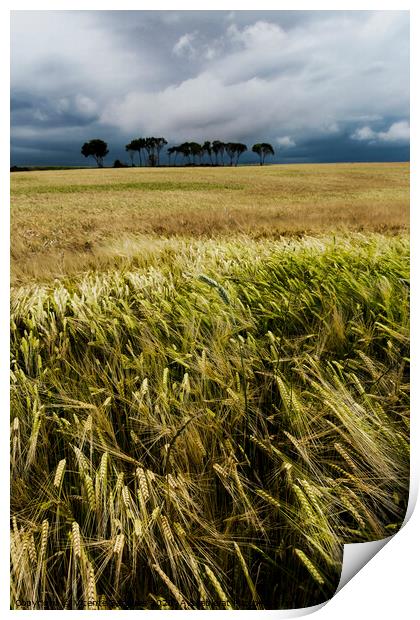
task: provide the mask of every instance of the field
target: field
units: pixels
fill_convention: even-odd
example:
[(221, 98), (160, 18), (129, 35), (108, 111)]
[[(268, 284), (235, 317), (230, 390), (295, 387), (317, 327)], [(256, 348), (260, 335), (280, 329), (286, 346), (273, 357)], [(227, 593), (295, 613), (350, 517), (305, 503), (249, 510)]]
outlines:
[(346, 231), (371, 231), (389, 233), (408, 229), (409, 164), (328, 164), (322, 165), (292, 165), (253, 167), (90, 170), (57, 171), (14, 173), (11, 179), (12, 213), (11, 235), (12, 239), (13, 281), (19, 283), (61, 274), (78, 273), (90, 268), (112, 265), (116, 254), (130, 254), (130, 237), (136, 236), (138, 254), (139, 234), (149, 240), (168, 236), (203, 238), (222, 236), (232, 238), (243, 235), (257, 239), (278, 239), (284, 236)]
[(11, 409), (11, 608), (276, 609), (315, 605), (333, 596), (340, 577), (343, 543), (377, 540), (397, 531), (404, 519), (409, 483), (409, 297), (408, 166), (404, 164), (345, 164), (341, 165), (246, 167), (234, 169), (102, 170), (17, 173), (12, 176)]

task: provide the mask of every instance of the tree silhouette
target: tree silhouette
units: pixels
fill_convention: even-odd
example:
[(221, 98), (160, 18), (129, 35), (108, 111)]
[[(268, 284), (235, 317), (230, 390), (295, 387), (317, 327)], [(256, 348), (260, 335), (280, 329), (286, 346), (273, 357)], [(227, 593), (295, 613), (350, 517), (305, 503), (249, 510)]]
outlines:
[(260, 165), (263, 165), (265, 161), (266, 156), (269, 155), (274, 155), (274, 150), (271, 144), (265, 143), (258, 143), (253, 145), (252, 150), (254, 152), (259, 155), (260, 161)]
[(213, 165), (212, 154), (212, 147), (210, 141), (205, 141), (203, 144), (202, 149), (203, 153), (206, 153), (209, 157), (211, 165)]
[(137, 149), (135, 147), (134, 141), (132, 141), (126, 145), (125, 148), (125, 149), (128, 153), (131, 161), (131, 165), (134, 166), (134, 155)]
[(140, 137), (135, 140), (134, 141), (136, 145), (136, 150), (138, 151), (139, 157), (140, 165), (142, 165), (142, 158), (141, 153), (142, 155), (143, 150), (145, 150), (146, 142), (145, 138)]
[(193, 158), (193, 163), (196, 164), (196, 156), (200, 157), (202, 150), (202, 148), (200, 144), (196, 142), (190, 142), (189, 145), (190, 152)]
[(222, 142), (220, 142), (220, 146), (219, 151), (221, 156), (222, 166), (224, 166), (225, 165), (224, 160), (224, 154), (226, 150), (226, 143)]
[(99, 168), (103, 168), (103, 161), (105, 157), (109, 152), (107, 143), (99, 139), (93, 139), (88, 142), (84, 143), (81, 149), (81, 154), (87, 157), (92, 156), (95, 160)]
[(155, 138), (155, 145), (157, 156), (157, 164), (159, 167), (160, 163), (160, 152), (163, 147), (168, 143), (166, 139), (162, 137), (158, 138)]
[(156, 165), (157, 160), (155, 152), (157, 146), (156, 139), (155, 137), (149, 137), (147, 138), (146, 138), (144, 143), (144, 147), (147, 153), (149, 165), (154, 166)]
[(212, 150), (215, 155), (215, 161), (217, 166), (218, 164), (218, 156), (220, 153), (223, 158), (223, 154), (222, 151), (224, 151), (224, 147), (225, 147), (224, 143), (219, 140), (214, 140), (212, 143)]
[(172, 146), (167, 149), (168, 159), (168, 164), (170, 167), (171, 163), (171, 157), (174, 153), (175, 155), (175, 165), (176, 163), (177, 146)]
[(179, 146), (174, 147), (175, 149), (174, 154), (175, 152), (175, 166), (176, 164), (177, 156), (182, 153)]
[(238, 144), (236, 143), (230, 142), (225, 145), (225, 149), (228, 156), (230, 160), (230, 164), (232, 167), (234, 159), (234, 158), (237, 152)]
[(236, 143), (236, 161), (235, 165), (237, 166), (238, 164), (239, 158), (242, 154), (248, 150), (246, 145), (242, 143)]
[(137, 152), (138, 154), (139, 159), (139, 163), (140, 167), (142, 164), (141, 151), (143, 150), (144, 146), (144, 139), (140, 138), (135, 138), (137, 139), (133, 139), (130, 143), (125, 146), (127, 152), (128, 152), (133, 166), (134, 164), (134, 153)]
[(180, 145), (179, 144), (178, 150), (184, 157), (188, 159), (188, 164), (192, 163), (191, 162), (190, 155), (191, 157), (191, 151), (190, 144), (192, 143), (186, 142), (185, 142)]

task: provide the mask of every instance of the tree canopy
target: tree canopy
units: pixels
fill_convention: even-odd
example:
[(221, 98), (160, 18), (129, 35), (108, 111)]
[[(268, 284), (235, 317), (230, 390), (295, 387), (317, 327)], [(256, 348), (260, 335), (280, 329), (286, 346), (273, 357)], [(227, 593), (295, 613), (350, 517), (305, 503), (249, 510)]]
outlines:
[(104, 159), (109, 152), (107, 143), (100, 139), (93, 139), (88, 142), (84, 143), (81, 149), (81, 154), (86, 157), (90, 156), (94, 158), (98, 166), (102, 168)]
[(259, 155), (260, 161), (260, 165), (263, 165), (265, 161), (266, 156), (269, 155), (274, 155), (274, 150), (271, 144), (267, 143), (256, 143), (258, 144), (254, 144), (251, 151)]
[(230, 142), (225, 145), (225, 149), (230, 159), (230, 165), (232, 166), (234, 162), (237, 166), (239, 158), (241, 154), (248, 150), (246, 145), (241, 143), (236, 143)]

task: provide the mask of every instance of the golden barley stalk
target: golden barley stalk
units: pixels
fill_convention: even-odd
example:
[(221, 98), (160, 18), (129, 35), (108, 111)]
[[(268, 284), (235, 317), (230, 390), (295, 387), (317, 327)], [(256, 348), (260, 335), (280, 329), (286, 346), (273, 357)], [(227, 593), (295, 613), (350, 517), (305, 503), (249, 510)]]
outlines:
[(213, 468), (222, 478), (226, 478), (228, 477), (228, 473), (226, 471), (223, 467), (216, 463), (214, 465), (213, 463)]
[(173, 534), (168, 521), (167, 517), (163, 514), (161, 517), (161, 523), (165, 538), (170, 542), (173, 542), (174, 540)]
[(79, 524), (77, 522), (73, 522), (72, 527), (72, 536), (73, 550), (76, 557), (81, 557), (81, 551), (82, 547), (81, 540)]
[(122, 489), (122, 496), (123, 502), (125, 506), (128, 511), (131, 509), (131, 498), (129, 490), (127, 486), (125, 485)]
[(48, 520), (43, 520), (41, 528), (41, 541), (40, 550), (35, 576), (34, 592), (37, 592), (39, 583), (41, 578), (41, 574), (45, 575), (45, 569), (46, 565), (45, 558), (48, 540), (49, 524)]
[(121, 491), (124, 485), (124, 472), (121, 472), (119, 473), (118, 474), (115, 489), (117, 494)]
[(189, 553), (189, 558), (191, 567), (195, 578), (198, 585), (200, 600), (204, 609), (209, 609), (208, 604), (209, 606), (209, 597), (200, 574), (198, 563), (192, 553)]
[(342, 503), (347, 510), (354, 518), (363, 530), (364, 528), (365, 530), (366, 525), (365, 521), (355, 507), (348, 498), (347, 498), (342, 494), (340, 494), (340, 498)]
[(139, 466), (136, 470), (136, 474), (138, 479), (139, 484), (139, 488), (141, 492), (142, 500), (143, 498), (144, 503), (146, 503), (149, 497), (149, 492), (147, 480), (144, 470), (140, 467)]
[(354, 471), (358, 470), (354, 462), (342, 445), (338, 443), (334, 443), (334, 447), (336, 450), (343, 458), (353, 471)]
[(99, 471), (99, 476), (101, 484), (103, 489), (106, 489), (107, 481), (108, 458), (108, 452), (104, 452), (101, 458), (100, 466)]
[(21, 544), (21, 539), (19, 529), (17, 523), (17, 521), (16, 516), (13, 516), (12, 521), (13, 528), (14, 534), (14, 539), (17, 546), (20, 546)]
[(125, 539), (124, 534), (118, 534), (115, 543), (113, 551), (116, 556), (115, 583), (114, 587), (118, 590), (119, 579), (122, 560), (122, 557)]
[(258, 609), (260, 607), (260, 603), (256, 588), (254, 583), (251, 577), (245, 560), (242, 554), (238, 544), (234, 541), (234, 548), (247, 582), (252, 595), (253, 600)]
[(266, 492), (261, 489), (257, 489), (255, 492), (269, 503), (276, 507), (281, 509), (281, 505), (279, 501)]
[(171, 488), (171, 489), (175, 490), (179, 488), (178, 482), (177, 481), (172, 474), (168, 474), (167, 479), (168, 483)]
[(34, 462), (38, 438), (39, 432), (41, 425), (40, 413), (38, 412), (34, 416), (33, 426), (30, 438), (26, 465), (27, 469)]
[(113, 553), (117, 555), (121, 555), (124, 547), (125, 538), (124, 534), (120, 533), (121, 534), (117, 534), (114, 546)]
[(148, 479), (150, 483), (154, 482), (156, 480), (156, 476), (154, 472), (148, 469), (146, 472)]
[(301, 507), (306, 516), (307, 519), (311, 520), (313, 517), (313, 511), (309, 503), (307, 498), (302, 490), (298, 485), (294, 484), (293, 483), (293, 488), (296, 495), (299, 501)]
[(40, 559), (42, 559), (43, 558), (46, 550), (48, 538), (49, 524), (48, 520), (44, 520), (42, 523), (41, 532), (41, 536)]
[(30, 560), (34, 565), (37, 561), (37, 557), (35, 544), (34, 539), (32, 531), (31, 533), (28, 533), (28, 552)]
[(89, 506), (91, 511), (95, 512), (96, 510), (95, 492), (93, 482), (91, 477), (87, 474), (85, 474), (84, 479), (85, 486), (88, 499)]
[(87, 459), (80, 449), (80, 448), (74, 446), (74, 451), (76, 455), (76, 459), (78, 464), (79, 470), (82, 475), (87, 474), (89, 471), (90, 467), (89, 463)]
[(144, 378), (142, 382), (142, 384), (140, 390), (141, 396), (144, 396), (148, 391), (148, 379), (146, 378)]
[(137, 519), (134, 520), (134, 532), (137, 537), (141, 537), (143, 533), (143, 528), (141, 520), (137, 518)]
[(60, 487), (64, 476), (66, 465), (66, 459), (62, 459), (59, 463), (57, 467), (54, 479), (54, 486), (58, 488)]
[(150, 519), (150, 523), (154, 523), (157, 519), (160, 514), (161, 510), (161, 508), (162, 507), (158, 506), (153, 509)]
[(223, 610), (232, 610), (233, 608), (230, 603), (227, 596), (222, 587), (220, 583), (214, 573), (206, 563), (204, 567), (207, 574), (223, 605)]
[(89, 561), (87, 564), (87, 610), (98, 610), (97, 599), (96, 584), (95, 573), (92, 565)]
[(326, 582), (322, 576), (311, 561), (309, 559), (304, 552), (300, 550), (295, 548), (294, 551), (297, 556), (305, 566), (310, 573), (316, 582), (317, 581), (321, 586)]
[(109, 492), (108, 500), (108, 504), (109, 520), (112, 522), (115, 516), (114, 498), (113, 495), (112, 491)]
[(188, 604), (184, 596), (174, 583), (170, 579), (166, 574), (160, 567), (160, 566), (156, 564), (152, 564), (152, 568), (157, 572), (168, 588), (171, 592), (181, 608), (185, 610), (189, 610), (192, 608)]

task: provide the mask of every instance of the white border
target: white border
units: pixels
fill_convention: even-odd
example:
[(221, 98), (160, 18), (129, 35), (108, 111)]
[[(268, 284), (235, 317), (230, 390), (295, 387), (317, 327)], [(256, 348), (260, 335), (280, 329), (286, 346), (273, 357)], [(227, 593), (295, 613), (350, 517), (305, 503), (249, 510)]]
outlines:
[[(418, 582), (418, 556), (415, 551), (419, 549), (420, 512), (417, 508), (412, 519), (370, 563), (341, 591), (316, 614), (320, 620), (336, 619), (345, 620), (352, 618), (357, 614), (363, 618), (374, 616), (392, 620), (397, 617), (403, 620), (417, 617), (419, 607), (417, 598)], [(0, 281), (3, 289), (0, 300), (0, 387), (3, 431), (1, 435), (6, 443), (1, 450), (1, 482), (5, 497), (9, 496), (9, 446), (8, 442), (9, 428), (9, 376), (8, 372), (9, 332), (9, 209), (9, 122), (9, 64), (5, 62), (9, 55), (9, 10), (147, 10), (151, 6), (143, 6), (137, 2), (121, 0), (117, 3), (107, 0), (87, 2), (50, 0), (41, 2), (17, 1), (1, 7), (0, 18), (3, 71), (0, 121), (2, 125), (3, 147), (1, 151), (2, 191), (2, 214), (0, 228)], [(418, 82), (413, 65), (418, 55), (418, 10), (414, 2), (371, 1), (357, 2), (302, 2), (284, 3), (260, 0), (258, 6), (247, 1), (232, 0), (228, 5), (220, 0), (200, 3), (199, 10), (411, 10), (411, 105), (413, 110), (419, 109), (417, 92)], [(419, 231), (418, 176), (417, 166), (418, 158), (417, 142), (418, 124), (416, 116), (411, 115), (411, 134), (413, 138), (411, 145), (411, 199), (412, 209), (411, 244), (412, 258), (411, 279), (413, 291), (412, 298), (412, 340), (413, 376), (416, 380), (419, 355), (416, 322), (419, 306), (419, 260), (420, 244), (416, 242)], [(414, 505), (417, 494), (420, 464), (419, 426), (416, 406), (419, 402), (419, 388), (415, 379), (412, 383), (411, 501)], [(3, 611), (9, 614), (9, 564), (8, 560), (9, 508), (5, 501), (1, 516), (2, 554), (0, 568), (0, 603)], [(245, 617), (262, 613), (266, 616), (297, 617), (299, 610), (287, 612), (270, 611), (262, 612), (241, 611), (237, 612), (141, 612), (151, 619), (153, 614), (212, 614), (241, 614)], [(154, 0), (152, 10), (197, 10), (197, 5), (192, 2), (179, 2), (175, 5), (168, 1)], [(101, 614), (134, 613), (140, 612), (101, 612)], [(46, 613), (42, 611), (29, 612), (23, 611), (19, 613)], [(65, 613), (79, 614), (84, 612), (73, 611)], [(54, 616), (63, 614), (54, 610)]]

